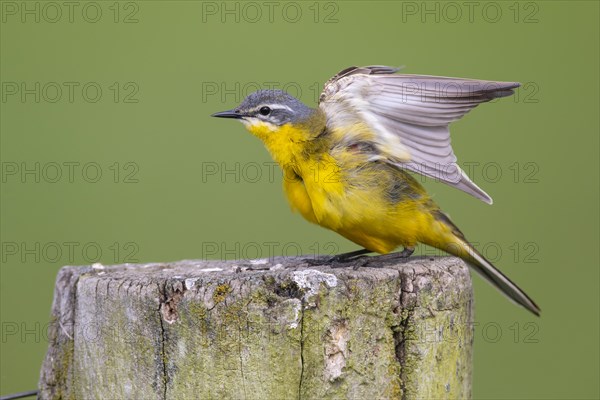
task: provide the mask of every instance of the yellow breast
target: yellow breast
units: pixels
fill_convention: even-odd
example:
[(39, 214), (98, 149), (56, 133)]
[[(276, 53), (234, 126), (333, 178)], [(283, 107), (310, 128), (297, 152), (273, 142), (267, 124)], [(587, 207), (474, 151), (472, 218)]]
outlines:
[(284, 173), (284, 190), (292, 209), (298, 212), (307, 220), (332, 230), (354, 242), (370, 250), (382, 253), (388, 253), (400, 245), (411, 246), (418, 241), (423, 232), (423, 227), (429, 225), (428, 216), (423, 207), (426, 196), (421, 200), (408, 196), (395, 200), (389, 198), (389, 189), (401, 181), (417, 193), (425, 193), (421, 186), (405, 173), (391, 167), (382, 169), (373, 168), (374, 164), (349, 150), (340, 149), (332, 155), (327, 145), (318, 150), (312, 147), (314, 143), (305, 139), (314, 134), (288, 124), (277, 128), (266, 125), (258, 125), (247, 128), (262, 140), (273, 157), (280, 165)]

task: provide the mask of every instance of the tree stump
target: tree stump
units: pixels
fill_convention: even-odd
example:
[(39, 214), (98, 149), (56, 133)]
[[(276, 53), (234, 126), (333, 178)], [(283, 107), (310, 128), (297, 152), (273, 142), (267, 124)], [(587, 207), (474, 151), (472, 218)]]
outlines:
[(399, 259), (393, 256), (364, 257), (346, 264), (308, 263), (307, 258), (293, 257), (239, 261), (190, 261), (135, 265), (63, 267), (58, 274), (53, 302), (49, 349), (42, 367), (39, 386), (41, 399), (299, 399), (470, 398), (471, 392), (472, 356), (472, 289), (468, 268), (461, 260), (453, 257)]

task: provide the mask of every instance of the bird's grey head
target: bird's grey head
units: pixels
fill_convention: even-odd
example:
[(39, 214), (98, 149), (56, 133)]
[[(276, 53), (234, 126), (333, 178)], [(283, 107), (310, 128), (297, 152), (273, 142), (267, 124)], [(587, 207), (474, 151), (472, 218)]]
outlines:
[(305, 120), (312, 114), (313, 110), (305, 105), (296, 98), (281, 90), (259, 90), (247, 96), (238, 107), (234, 109), (213, 114), (214, 117), (231, 118), (239, 119), (247, 125), (254, 125), (262, 122), (276, 126), (280, 126), (289, 123), (296, 123)]

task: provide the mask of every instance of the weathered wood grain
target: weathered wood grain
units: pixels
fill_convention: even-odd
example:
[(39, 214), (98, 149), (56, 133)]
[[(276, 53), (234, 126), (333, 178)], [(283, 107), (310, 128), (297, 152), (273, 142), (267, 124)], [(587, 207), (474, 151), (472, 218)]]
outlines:
[(244, 261), (187, 261), (139, 265), (64, 267), (57, 277), (52, 314), (51, 340), (40, 378), (40, 399), (128, 399), (298, 399), (467, 398), (471, 395), (472, 319), (472, 290), (468, 269), (461, 260), (452, 257), (399, 259), (388, 256), (362, 258), (347, 265), (314, 265), (299, 257)]

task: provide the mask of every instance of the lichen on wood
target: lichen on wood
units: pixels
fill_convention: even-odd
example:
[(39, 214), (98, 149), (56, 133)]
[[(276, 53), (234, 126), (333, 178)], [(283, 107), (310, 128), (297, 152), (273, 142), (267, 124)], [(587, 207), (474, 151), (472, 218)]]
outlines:
[(79, 267), (64, 267), (58, 274), (52, 311), (51, 339), (40, 377), (40, 399), (115, 398), (174, 399), (190, 398), (215, 399), (261, 399), (468, 398), (471, 392), (472, 312), (472, 291), (468, 269), (460, 259), (450, 257), (398, 259), (394, 255), (362, 258), (349, 264), (319, 265), (300, 257), (247, 261), (186, 261), (156, 264)]

